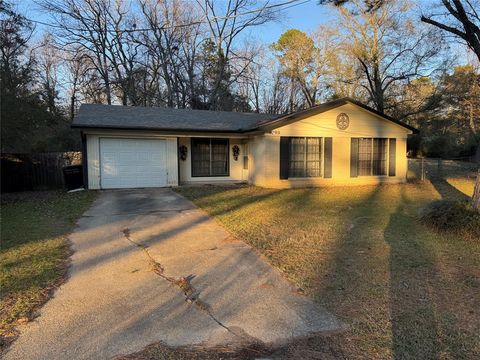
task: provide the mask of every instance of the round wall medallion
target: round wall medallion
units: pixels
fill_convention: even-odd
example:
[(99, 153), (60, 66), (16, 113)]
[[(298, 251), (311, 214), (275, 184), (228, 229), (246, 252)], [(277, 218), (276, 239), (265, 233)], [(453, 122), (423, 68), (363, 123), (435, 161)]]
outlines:
[(336, 124), (337, 126), (340, 130), (344, 130), (348, 128), (349, 124), (349, 117), (348, 115), (344, 113), (340, 113), (337, 117), (336, 120)]

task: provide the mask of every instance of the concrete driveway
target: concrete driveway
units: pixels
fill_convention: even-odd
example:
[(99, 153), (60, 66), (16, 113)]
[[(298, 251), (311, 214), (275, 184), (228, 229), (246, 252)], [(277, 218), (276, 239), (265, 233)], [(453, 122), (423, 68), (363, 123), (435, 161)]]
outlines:
[(169, 189), (104, 191), (79, 221), (77, 229), (70, 237), (75, 251), (73, 256), (69, 279), (43, 308), (37, 319), (21, 328), (21, 334), (4, 359), (106, 359), (138, 351), (151, 343), (162, 341), (172, 346), (196, 344), (214, 345), (225, 344), (241, 344), (257, 341), (275, 343), (321, 331), (336, 330), (343, 327), (335, 318), (309, 299), (298, 294), (277, 271), (263, 261), (249, 246), (235, 239), (218, 224), (190, 202)]

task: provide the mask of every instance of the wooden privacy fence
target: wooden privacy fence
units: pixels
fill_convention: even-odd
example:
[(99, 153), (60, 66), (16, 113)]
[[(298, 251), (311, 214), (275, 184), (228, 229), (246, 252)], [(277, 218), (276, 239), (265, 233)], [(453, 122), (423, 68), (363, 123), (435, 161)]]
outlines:
[(1, 154), (1, 192), (7, 192), (33, 190), (38, 190), (64, 187), (63, 167), (71, 165), (78, 165), (82, 163), (82, 156), (81, 152), (53, 152), (49, 153), (21, 154)]

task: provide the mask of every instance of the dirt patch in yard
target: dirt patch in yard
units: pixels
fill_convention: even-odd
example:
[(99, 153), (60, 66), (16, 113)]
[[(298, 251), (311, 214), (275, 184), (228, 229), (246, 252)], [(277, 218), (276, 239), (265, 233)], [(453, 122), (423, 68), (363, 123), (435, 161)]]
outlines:
[(272, 359), (301, 359), (310, 360), (317, 359), (328, 360), (349, 359), (353, 358), (350, 349), (344, 347), (347, 341), (344, 335), (337, 333), (325, 333), (327, 334), (315, 335), (301, 339), (297, 339), (293, 342), (278, 346), (273, 346), (258, 344), (253, 344), (247, 347), (214, 347), (206, 348), (202, 346), (180, 347), (170, 347), (161, 342), (149, 346), (140, 352), (115, 358), (114, 360), (185, 360), (189, 359), (196, 360), (219, 360), (223, 359), (227, 360)]

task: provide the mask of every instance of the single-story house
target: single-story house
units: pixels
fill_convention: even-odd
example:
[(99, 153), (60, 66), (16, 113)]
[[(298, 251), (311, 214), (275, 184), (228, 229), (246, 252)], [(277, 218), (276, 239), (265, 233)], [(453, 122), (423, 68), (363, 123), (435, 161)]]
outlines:
[(265, 187), (282, 188), (310, 186), (350, 185), (405, 182), (407, 170), (406, 143), (408, 135), (417, 131), (413, 128), (350, 98), (343, 98), (322, 104), (306, 110), (286, 115), (280, 115), (165, 108), (85, 104), (81, 106), (71, 126), (81, 130), (84, 149), (84, 173), (89, 189), (131, 188), (177, 186), (183, 184), (208, 183), (243, 182)]

